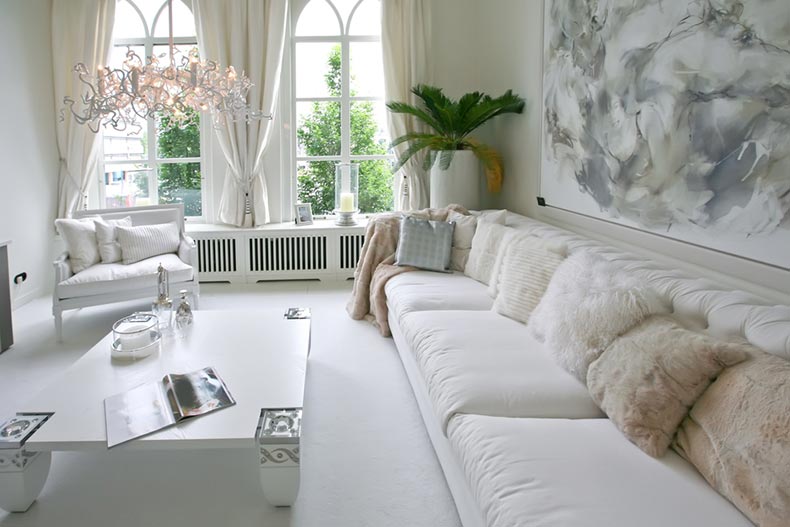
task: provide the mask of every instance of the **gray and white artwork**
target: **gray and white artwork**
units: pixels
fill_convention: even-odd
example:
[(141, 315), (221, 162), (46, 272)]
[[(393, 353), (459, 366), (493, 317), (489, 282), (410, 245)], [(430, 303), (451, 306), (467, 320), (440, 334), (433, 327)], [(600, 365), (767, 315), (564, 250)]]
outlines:
[(635, 227), (790, 269), (790, 38), (790, 0), (546, 0), (544, 66), (544, 136), (541, 193), (551, 205)]

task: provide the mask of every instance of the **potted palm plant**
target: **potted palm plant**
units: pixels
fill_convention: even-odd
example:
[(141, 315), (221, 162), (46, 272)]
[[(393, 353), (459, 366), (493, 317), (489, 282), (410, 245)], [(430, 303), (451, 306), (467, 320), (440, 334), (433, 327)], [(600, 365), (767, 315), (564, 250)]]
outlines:
[(495, 192), (500, 191), (503, 175), (503, 163), (500, 154), (494, 149), (470, 137), (472, 132), (496, 116), (507, 113), (522, 113), (526, 102), (509, 90), (496, 99), (479, 92), (467, 93), (456, 101), (446, 96), (440, 88), (426, 85), (417, 85), (411, 91), (423, 102), (419, 107), (401, 102), (388, 102), (387, 107), (391, 112), (411, 115), (431, 131), (425, 132), (411, 131), (391, 141), (392, 148), (407, 142), (407, 148), (399, 155), (395, 168), (396, 172), (419, 153), (425, 154), (424, 169), (431, 170), (430, 191), (430, 207), (442, 207), (454, 202), (470, 208), (478, 208), (480, 195), (479, 168), (481, 162), (485, 170), (488, 191)]

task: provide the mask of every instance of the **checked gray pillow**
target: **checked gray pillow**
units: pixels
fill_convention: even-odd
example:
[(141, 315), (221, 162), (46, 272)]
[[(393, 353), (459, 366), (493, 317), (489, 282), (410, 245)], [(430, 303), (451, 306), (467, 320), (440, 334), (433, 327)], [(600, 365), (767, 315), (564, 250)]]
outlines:
[(444, 272), (450, 272), (450, 263), (454, 226), (454, 222), (443, 222), (420, 219), (405, 215), (402, 220), (400, 234), (396, 256), (396, 266), (413, 266), (421, 269)]

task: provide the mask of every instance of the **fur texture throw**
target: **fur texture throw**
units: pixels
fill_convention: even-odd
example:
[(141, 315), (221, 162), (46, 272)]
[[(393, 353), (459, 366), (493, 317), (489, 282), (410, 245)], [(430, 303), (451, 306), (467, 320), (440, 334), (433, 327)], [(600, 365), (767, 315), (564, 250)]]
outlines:
[(351, 297), (346, 308), (352, 319), (357, 320), (366, 319), (378, 327), (381, 334), (386, 337), (391, 335), (388, 320), (388, 311), (386, 301), (385, 286), (389, 279), (404, 272), (418, 270), (412, 266), (394, 266), (402, 216), (407, 215), (417, 218), (436, 221), (446, 221), (449, 212), (454, 211), (464, 214), (469, 214), (465, 208), (458, 205), (450, 205), (446, 208), (438, 209), (427, 209), (405, 213), (400, 212), (379, 214), (371, 218), (367, 224), (364, 242), (354, 275), (354, 283)]
[(732, 502), (759, 527), (775, 527), (786, 526), (790, 520), (790, 361), (756, 350), (752, 359), (724, 371), (695, 404), (679, 429), (673, 448), (696, 467), (709, 483)]
[(589, 366), (615, 338), (638, 324), (650, 315), (669, 312), (667, 307), (653, 290), (642, 285), (637, 278), (620, 270), (607, 260), (587, 252), (579, 252), (572, 255), (559, 265), (542, 299), (530, 317), (529, 326), (534, 337), (540, 341), (544, 341), (553, 354), (557, 363), (585, 383)]
[(669, 316), (653, 316), (614, 341), (590, 367), (587, 377), (588, 388), (593, 399), (628, 439), (652, 457), (662, 457), (672, 441), (676, 431), (691, 407), (723, 369), (743, 361), (748, 355), (748, 348), (744, 345), (721, 342), (711, 337), (685, 329)]

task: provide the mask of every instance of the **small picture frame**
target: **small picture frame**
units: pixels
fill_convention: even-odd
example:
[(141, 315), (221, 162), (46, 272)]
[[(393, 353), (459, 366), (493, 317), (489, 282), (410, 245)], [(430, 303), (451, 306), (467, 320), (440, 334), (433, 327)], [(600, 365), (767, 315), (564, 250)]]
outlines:
[(313, 224), (313, 219), (312, 208), (310, 203), (298, 203), (294, 205), (295, 213), (295, 223), (298, 225), (308, 225)]

